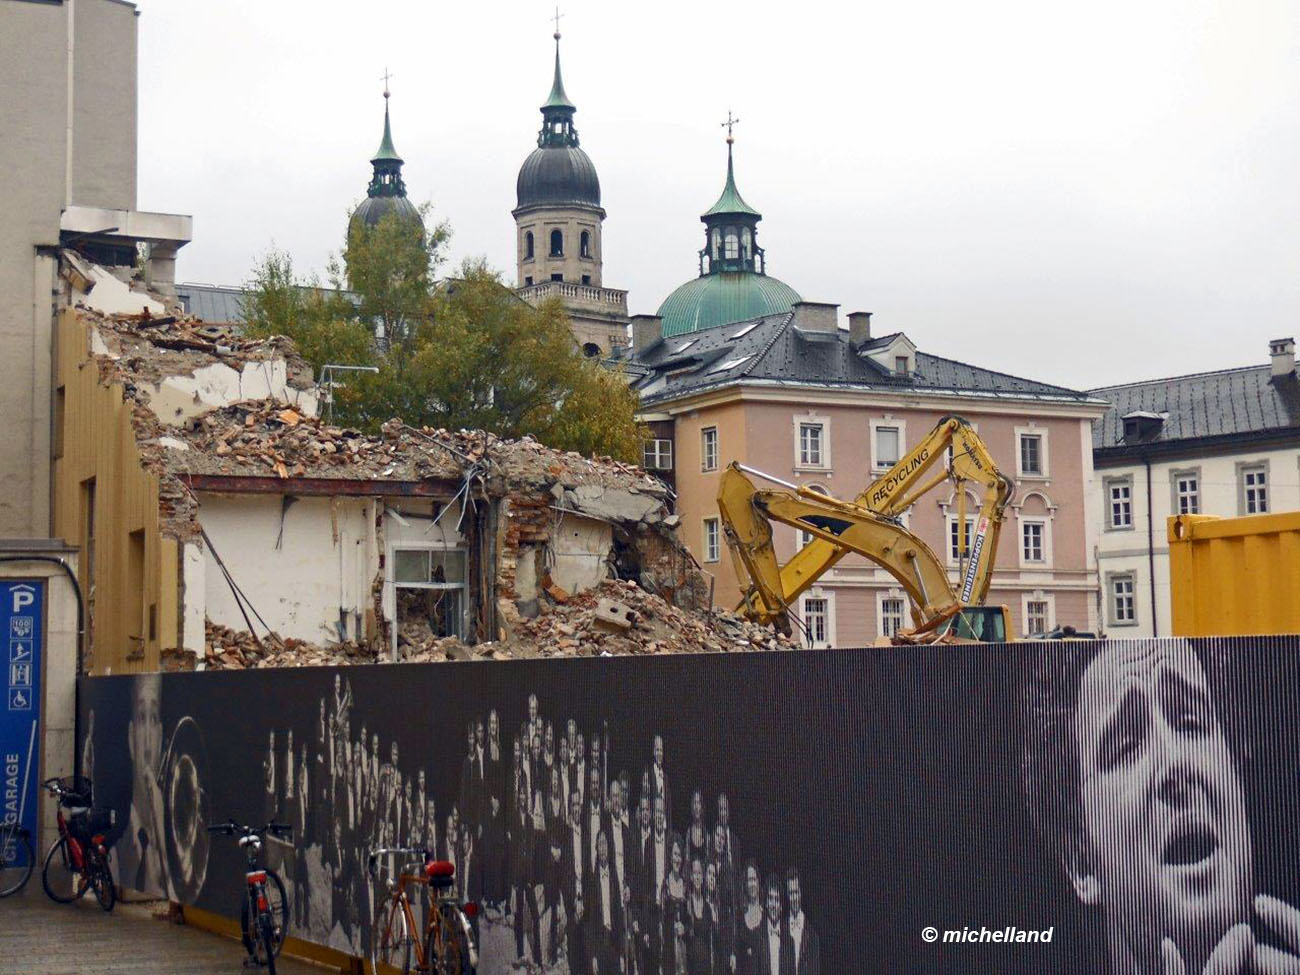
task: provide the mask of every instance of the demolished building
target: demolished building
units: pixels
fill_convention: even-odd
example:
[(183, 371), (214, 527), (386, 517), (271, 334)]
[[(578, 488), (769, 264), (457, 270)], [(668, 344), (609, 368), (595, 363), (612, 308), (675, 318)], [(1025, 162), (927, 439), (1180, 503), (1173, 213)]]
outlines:
[[(377, 437), (325, 424), (318, 416), (321, 396), (309, 368), (286, 339), (249, 339), (187, 317), (152, 296), (103, 282), (102, 271), (65, 252), (56, 375), (56, 531), (82, 550), (81, 581), (90, 605), (90, 673), (176, 668), (456, 657), (470, 644), (506, 657), (531, 652), (623, 652), (777, 646), (770, 633), (721, 617), (701, 623), (711, 604), (711, 581), (678, 540), (664, 484), (628, 464), (553, 450), (532, 439), (506, 440), (479, 432), (416, 429), (392, 419)], [(634, 622), (658, 618), (632, 641), (618, 636), (620, 611)]]

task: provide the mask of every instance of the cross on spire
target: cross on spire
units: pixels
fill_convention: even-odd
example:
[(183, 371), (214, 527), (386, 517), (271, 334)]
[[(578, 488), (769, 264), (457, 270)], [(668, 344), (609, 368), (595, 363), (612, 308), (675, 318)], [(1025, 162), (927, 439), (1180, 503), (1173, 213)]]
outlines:
[(729, 146), (733, 144), (734, 140), (732, 131), (735, 124), (739, 123), (740, 119), (733, 117), (729, 109), (727, 120), (720, 125), (726, 128), (728, 133), (726, 141)]
[(564, 15), (560, 13), (558, 6), (556, 6), (553, 18), (555, 25), (554, 39), (558, 41), (561, 38), (559, 22)]
[(381, 79), (384, 81), (384, 90), (383, 95), (386, 100), (390, 97), (389, 82), (392, 76), (386, 66), (385, 72)]

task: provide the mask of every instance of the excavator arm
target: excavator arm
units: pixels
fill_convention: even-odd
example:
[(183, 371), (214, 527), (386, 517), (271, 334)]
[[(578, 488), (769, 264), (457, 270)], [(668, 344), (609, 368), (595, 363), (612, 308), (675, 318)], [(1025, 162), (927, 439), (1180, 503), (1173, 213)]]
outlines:
[[(791, 484), (792, 491), (759, 491), (735, 463), (722, 476), (718, 501), (726, 535), (737, 564), (737, 578), (752, 582), (738, 608), (744, 614), (788, 631), (787, 613), (794, 600), (851, 550), (888, 570), (909, 594), (917, 627), (925, 631), (966, 607), (981, 604), (987, 595), (1004, 510), (1014, 486), (997, 468), (985, 446), (963, 418), (949, 415), (889, 470), (851, 502), (842, 502)], [(944, 566), (925, 543), (902, 526), (898, 516), (930, 490), (947, 479), (956, 482), (961, 550), (969, 553), (963, 564), (959, 591), (953, 592)], [(789, 524), (814, 536), (784, 567), (779, 565), (772, 543), (771, 520)], [(973, 541), (966, 538), (963, 484), (968, 481), (982, 486), (982, 499)], [(950, 447), (952, 459), (935, 474), (931, 473)]]

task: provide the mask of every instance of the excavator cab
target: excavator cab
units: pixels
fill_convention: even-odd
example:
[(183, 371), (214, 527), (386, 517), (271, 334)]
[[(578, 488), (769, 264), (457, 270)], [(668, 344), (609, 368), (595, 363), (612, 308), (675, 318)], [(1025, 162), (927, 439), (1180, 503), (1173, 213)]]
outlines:
[(1004, 606), (966, 606), (953, 617), (948, 633), (957, 639), (986, 643), (1003, 643), (1008, 641), (1011, 628), (1008, 609)]

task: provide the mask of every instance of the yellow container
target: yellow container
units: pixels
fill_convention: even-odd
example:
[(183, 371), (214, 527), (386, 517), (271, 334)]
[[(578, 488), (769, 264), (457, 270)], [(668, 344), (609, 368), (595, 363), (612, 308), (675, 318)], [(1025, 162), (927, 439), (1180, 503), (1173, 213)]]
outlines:
[(1170, 573), (1173, 633), (1178, 636), (1196, 636), (1300, 633), (1300, 511), (1229, 518), (1192, 515), (1169, 517), (1167, 527), (1170, 555)]

